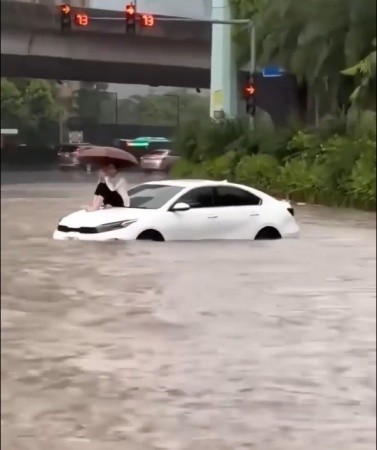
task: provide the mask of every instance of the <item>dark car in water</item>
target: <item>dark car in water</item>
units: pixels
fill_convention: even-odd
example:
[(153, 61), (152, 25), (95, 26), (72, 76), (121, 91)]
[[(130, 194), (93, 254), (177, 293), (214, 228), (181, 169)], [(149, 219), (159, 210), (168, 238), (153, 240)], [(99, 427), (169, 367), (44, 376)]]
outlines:
[(68, 143), (70, 144), (60, 144), (58, 147), (58, 152), (57, 154), (58, 158), (58, 162), (60, 170), (64, 170), (77, 169), (81, 167), (78, 157), (78, 153), (80, 149), (84, 149), (92, 145), (88, 143), (82, 143), (74, 144)]

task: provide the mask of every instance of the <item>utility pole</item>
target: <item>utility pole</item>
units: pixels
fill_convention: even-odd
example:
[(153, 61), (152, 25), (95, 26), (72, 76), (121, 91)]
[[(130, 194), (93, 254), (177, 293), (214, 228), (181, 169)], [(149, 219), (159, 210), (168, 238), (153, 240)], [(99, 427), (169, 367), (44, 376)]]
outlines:
[(166, 97), (171, 97), (176, 99), (176, 122), (178, 128), (180, 125), (180, 99), (179, 95), (171, 94), (165, 94)]
[[(255, 25), (254, 21), (250, 21), (249, 25), (250, 31), (250, 75), (252, 78), (256, 71), (256, 42), (255, 29)], [(253, 131), (255, 128), (255, 102), (254, 105), (254, 113), (250, 115), (250, 127)]]

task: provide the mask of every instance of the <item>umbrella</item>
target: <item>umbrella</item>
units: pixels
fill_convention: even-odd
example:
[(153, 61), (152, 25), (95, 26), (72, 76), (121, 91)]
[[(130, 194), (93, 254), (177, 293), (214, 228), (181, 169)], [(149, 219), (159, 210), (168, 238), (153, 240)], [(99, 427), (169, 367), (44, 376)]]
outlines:
[(79, 161), (83, 164), (87, 164), (99, 166), (104, 166), (108, 164), (116, 164), (120, 168), (131, 167), (129, 166), (138, 165), (138, 161), (134, 156), (127, 152), (118, 148), (110, 147), (93, 146), (91, 147), (87, 147), (79, 151)]

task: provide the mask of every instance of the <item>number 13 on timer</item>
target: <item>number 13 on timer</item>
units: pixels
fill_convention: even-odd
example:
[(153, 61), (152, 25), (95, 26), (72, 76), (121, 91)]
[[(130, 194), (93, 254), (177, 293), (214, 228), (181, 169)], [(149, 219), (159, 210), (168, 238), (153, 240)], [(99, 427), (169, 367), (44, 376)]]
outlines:
[(140, 18), (140, 23), (142, 27), (153, 27), (155, 22), (154, 16), (149, 14), (142, 14)]

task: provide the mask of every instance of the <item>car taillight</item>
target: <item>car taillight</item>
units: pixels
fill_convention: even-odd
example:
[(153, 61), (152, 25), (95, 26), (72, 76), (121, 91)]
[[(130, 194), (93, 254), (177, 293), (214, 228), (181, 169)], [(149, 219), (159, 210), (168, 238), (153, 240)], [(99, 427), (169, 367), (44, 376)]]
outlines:
[(295, 214), (294, 209), (293, 207), (291, 207), (287, 208), (287, 209), (292, 216), (296, 215)]

